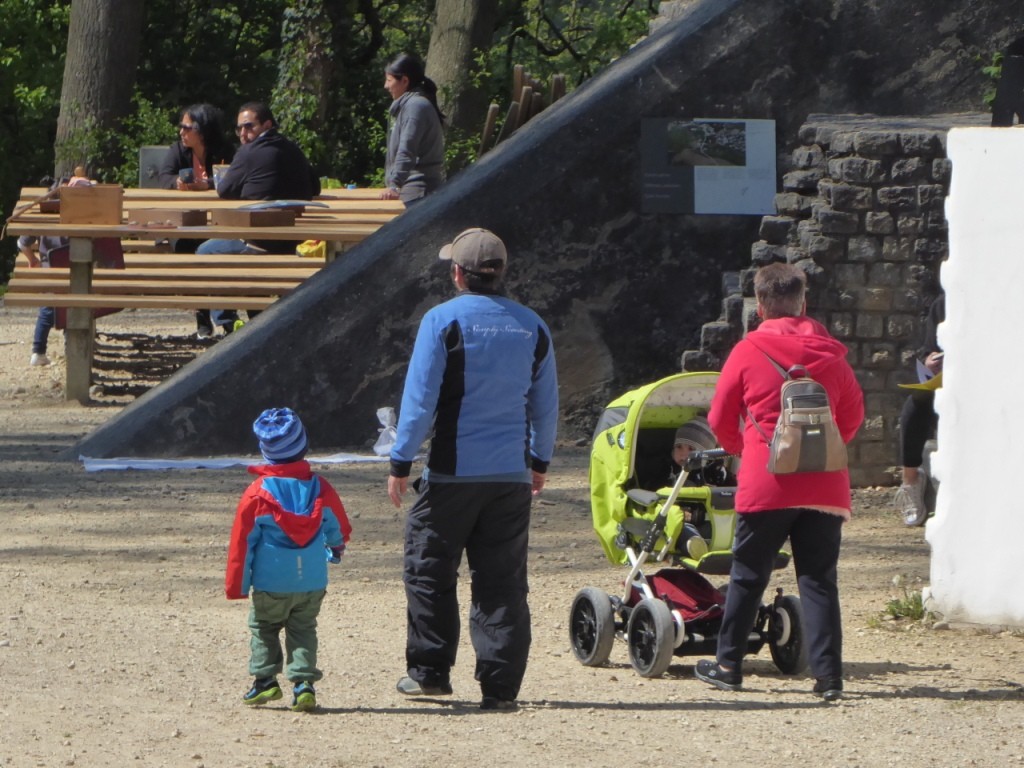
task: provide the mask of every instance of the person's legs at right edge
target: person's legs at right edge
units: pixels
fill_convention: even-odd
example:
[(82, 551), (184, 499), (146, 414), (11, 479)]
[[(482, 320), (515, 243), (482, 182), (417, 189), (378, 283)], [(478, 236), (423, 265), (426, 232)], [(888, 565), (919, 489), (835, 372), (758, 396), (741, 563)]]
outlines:
[(742, 661), (747, 652), (748, 638), (756, 620), (765, 589), (769, 581), (777, 553), (786, 540), (791, 522), (796, 516), (796, 510), (780, 509), (737, 515), (732, 564), (722, 624), (718, 638), (716, 662), (701, 660), (695, 666), (695, 675), (700, 679), (724, 690), (738, 690), (742, 684)]
[(895, 503), (906, 525), (911, 526), (923, 525), (928, 515), (924, 497), (924, 492), (927, 479), (919, 472), (922, 465), (925, 444), (935, 430), (937, 419), (934, 409), (934, 393), (922, 392), (908, 396), (900, 413), (900, 452), (902, 471), (901, 485), (896, 494)]
[(811, 673), (815, 680), (814, 692), (821, 695), (828, 701), (840, 698), (842, 689), (842, 629), (837, 577), (837, 566), (841, 543), (843, 519), (839, 516), (813, 510), (803, 510), (790, 531), (790, 536), (804, 622)]

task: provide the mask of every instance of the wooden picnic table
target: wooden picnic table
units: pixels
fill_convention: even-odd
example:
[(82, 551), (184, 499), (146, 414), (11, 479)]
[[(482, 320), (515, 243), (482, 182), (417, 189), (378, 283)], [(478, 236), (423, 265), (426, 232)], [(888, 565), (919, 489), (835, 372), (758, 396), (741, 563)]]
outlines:
[[(315, 273), (326, 260), (301, 259), (293, 254), (194, 256), (190, 254), (146, 254), (148, 265), (138, 259), (144, 254), (130, 254), (124, 271), (94, 268), (94, 239), (120, 238), (127, 252), (138, 242), (142, 251), (150, 250), (153, 242), (178, 239), (233, 239), (288, 242), (318, 240), (328, 243), (326, 261), (370, 235), (405, 209), (401, 201), (379, 200), (379, 189), (329, 190), (315, 201), (327, 204), (327, 208), (307, 206), (292, 226), (249, 227), (239, 226), (177, 226), (146, 219), (146, 209), (199, 210), (210, 211), (246, 207), (255, 201), (221, 200), (214, 191), (192, 192), (173, 190), (125, 189), (120, 224), (62, 224), (58, 213), (41, 213), (37, 205), (8, 219), (7, 234), (70, 238), (70, 267), (63, 269), (32, 270), (25, 264), (16, 267), (3, 301), (9, 306), (52, 306), (68, 308), (65, 338), (67, 365), (65, 399), (86, 402), (89, 398), (95, 329), (93, 308), (172, 308), (195, 309), (215, 307), (262, 309)], [(43, 188), (26, 187), (15, 210), (47, 193)]]

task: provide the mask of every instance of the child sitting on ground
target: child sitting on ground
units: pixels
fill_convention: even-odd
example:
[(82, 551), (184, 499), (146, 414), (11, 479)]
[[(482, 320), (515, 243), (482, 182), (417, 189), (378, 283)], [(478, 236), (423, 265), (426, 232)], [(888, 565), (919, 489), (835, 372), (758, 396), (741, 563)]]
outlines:
[(244, 599), (253, 593), (248, 623), (252, 635), (249, 671), (255, 679), (251, 689), (242, 697), (246, 705), (261, 705), (283, 697), (275, 676), (283, 671), (284, 660), (279, 633), (284, 629), (287, 654), (287, 677), (294, 685), (293, 711), (309, 711), (316, 708), (314, 683), (324, 676), (317, 666), (317, 619), (328, 581), (327, 562), (339, 562), (352, 529), (339, 496), (327, 480), (313, 473), (305, 458), (308, 437), (300, 419), (290, 408), (267, 409), (254, 421), (253, 428), (266, 464), (251, 466), (248, 471), (258, 476), (243, 494), (238, 505), (229, 548), (225, 584), (227, 599)]

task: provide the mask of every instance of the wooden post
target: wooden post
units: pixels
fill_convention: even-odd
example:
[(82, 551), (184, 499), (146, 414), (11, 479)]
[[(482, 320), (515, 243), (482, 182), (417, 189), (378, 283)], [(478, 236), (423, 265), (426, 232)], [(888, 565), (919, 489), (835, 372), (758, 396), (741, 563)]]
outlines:
[[(66, 377), (65, 399), (85, 403), (90, 400), (91, 373), (92, 369), (95, 323), (92, 309), (81, 307), (67, 308), (67, 318), (65, 335)], [(93, 265), (93, 240), (86, 238), (70, 238), (69, 263), (69, 293), (87, 294), (91, 292)]]

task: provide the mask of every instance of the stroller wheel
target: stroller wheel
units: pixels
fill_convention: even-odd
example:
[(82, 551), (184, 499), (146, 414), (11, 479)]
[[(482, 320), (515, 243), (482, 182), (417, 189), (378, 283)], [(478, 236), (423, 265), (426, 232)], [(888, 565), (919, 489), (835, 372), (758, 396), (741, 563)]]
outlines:
[(594, 587), (586, 587), (575, 596), (570, 611), (569, 628), (571, 647), (576, 658), (585, 666), (599, 666), (604, 664), (609, 658), (614, 641), (615, 626), (614, 615), (609, 595), (602, 590)]
[(785, 674), (798, 674), (806, 669), (808, 662), (802, 615), (802, 609), (799, 599), (791, 594), (778, 596), (770, 609), (768, 625), (769, 643), (771, 656), (779, 670)]
[(630, 614), (626, 635), (631, 665), (642, 677), (653, 678), (662, 675), (669, 667), (673, 654), (675, 634), (675, 624), (670, 610), (663, 600), (649, 598), (643, 600), (634, 607)]

